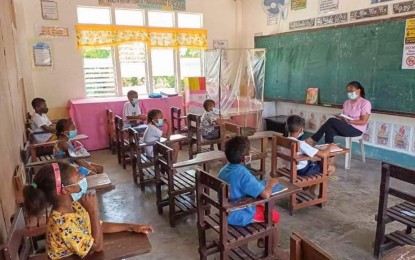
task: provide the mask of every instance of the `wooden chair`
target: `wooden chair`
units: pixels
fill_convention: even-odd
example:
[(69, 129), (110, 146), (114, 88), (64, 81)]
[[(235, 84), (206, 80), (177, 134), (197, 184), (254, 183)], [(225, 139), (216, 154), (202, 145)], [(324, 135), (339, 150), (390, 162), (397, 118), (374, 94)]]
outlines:
[[(41, 144), (37, 144), (31, 143), (29, 141), (24, 144), (23, 150), (22, 148), (21, 153), (21, 158), (24, 164), (27, 165), (37, 165), (42, 164), (49, 163), (55, 160), (53, 154), (53, 147), (55, 144), (55, 142), (50, 142)], [(47, 150), (43, 148), (51, 148)]]
[[(192, 159), (194, 155), (200, 153), (208, 151), (214, 151), (214, 145), (217, 144), (219, 149), (221, 148), (223, 138), (212, 140), (207, 140), (203, 139), (202, 134), (201, 120), (201, 116), (194, 114), (187, 114), (187, 122), (189, 142), (189, 159)], [(224, 134), (223, 126), (219, 124), (221, 136)], [(209, 146), (208, 149), (202, 147), (204, 146)], [(196, 149), (193, 148), (194, 145), (196, 145)]]
[[(397, 187), (391, 186), (391, 180), (392, 178), (412, 185), (412, 190), (415, 183), (415, 171), (383, 162), (382, 165), (382, 174), (380, 188), (380, 192), (378, 212), (376, 219), (377, 223), (374, 252), (374, 256), (378, 258), (385, 254), (390, 249), (396, 246), (415, 245), (415, 237), (412, 233), (412, 229), (415, 228), (415, 217), (413, 213), (415, 210), (415, 196), (403, 191)], [(397, 221), (396, 222), (406, 225), (406, 230), (397, 230), (388, 234), (385, 234), (386, 224)], [(388, 208), (388, 203), (389, 195), (396, 197), (405, 201)]]
[[(174, 173), (173, 169), (172, 154), (173, 150), (167, 146), (157, 141), (154, 147), (154, 155), (156, 179), (156, 193), (157, 201), (156, 203), (159, 215), (163, 213), (163, 207), (168, 206), (169, 208), (169, 220), (171, 227), (175, 227), (175, 221), (180, 218), (195, 213), (196, 211), (196, 204), (194, 198), (195, 188), (196, 190), (195, 181), (195, 170)], [(167, 185), (167, 198), (162, 199), (162, 186)]]
[(290, 239), (290, 260), (333, 260), (336, 259), (321, 248), (309, 240), (305, 238), (298, 232), (293, 232)]
[(29, 251), (30, 247), (29, 239), (25, 235), (24, 228), (25, 230), (25, 224), (22, 207), (19, 207), (13, 218), (12, 224), (10, 229), (7, 235), (4, 245), (0, 245), (0, 259), (11, 260), (23, 259), (27, 259), (29, 255)]
[[(270, 175), (274, 177), (281, 176), (288, 178), (292, 184), (302, 188), (307, 188), (313, 185), (319, 185), (319, 194), (317, 198), (315, 198), (302, 190), (296, 194), (291, 196), (291, 201), (290, 210), (292, 215), (295, 210), (315, 205), (322, 207), (327, 201), (327, 197), (328, 175), (327, 171), (328, 165), (328, 159), (322, 159), (322, 164), (323, 172), (318, 174), (307, 176), (301, 176), (297, 175), (297, 162), (313, 159), (303, 155), (301, 156), (298, 155), (299, 147), (298, 141), (281, 136), (274, 136), (272, 141), (271, 170)], [(277, 165), (279, 159), (283, 161), (281, 166)]]
[[(251, 141), (256, 140), (260, 140), (260, 147), (261, 148), (257, 149), (251, 145), (251, 160), (254, 161), (260, 160), (259, 168), (255, 168), (251, 165), (247, 165), (247, 167), (255, 176), (259, 176), (262, 180), (266, 172), (266, 161), (267, 157), (268, 136), (259, 136), (257, 137), (253, 135), (248, 137)], [(227, 140), (231, 137), (236, 136), (240, 136), (244, 135), (244, 127), (235, 124), (229, 123), (224, 123), (223, 128), (226, 132), (221, 136), (222, 140), (222, 143), (225, 144)]]
[(112, 152), (114, 155), (116, 151), (116, 137), (115, 128), (114, 115), (112, 110), (110, 109), (106, 109), (107, 121), (108, 140), (109, 148)]
[(126, 168), (126, 164), (131, 161), (129, 140), (127, 139), (126, 138), (126, 133), (128, 133), (124, 128), (124, 124), (123, 120), (120, 116), (116, 116), (114, 117), (115, 123), (115, 127), (116, 141), (117, 151), (118, 163), (122, 165), (124, 169)]
[[(234, 202), (230, 202), (230, 187), (226, 183), (204, 171), (200, 170), (196, 171), (197, 189), (197, 202), (198, 206), (197, 215), (198, 215), (197, 222), (199, 241), (199, 249), (200, 259), (206, 259), (210, 254), (220, 253), (220, 259), (273, 259), (274, 254), (273, 249), (273, 234), (277, 226), (273, 224), (271, 217), (272, 204), (278, 198), (274, 196), (267, 199), (263, 199), (245, 198)], [(253, 206), (265, 203), (265, 223), (253, 223), (246, 226), (234, 226), (228, 225), (227, 218), (231, 211), (249, 206)], [(260, 238), (265, 238), (265, 249), (262, 255), (259, 257), (249, 250), (246, 246), (248, 242), (259, 239)], [(208, 230), (213, 230), (218, 238), (208, 243), (206, 235)]]
[[(171, 109), (171, 124), (172, 134), (187, 134), (188, 130), (186, 123), (187, 116), (182, 116), (181, 113), (181, 108), (176, 107), (172, 106)], [(182, 123), (184, 122), (185, 124)]]
[(151, 145), (151, 146), (155, 144), (150, 144), (140, 143), (140, 136), (138, 132), (133, 128), (129, 128), (129, 137), (130, 149), (131, 149), (130, 153), (132, 157), (132, 172), (134, 183), (140, 185), (142, 191), (144, 191), (146, 185), (151, 183), (155, 183), (154, 160), (146, 155), (143, 151), (144, 147)]

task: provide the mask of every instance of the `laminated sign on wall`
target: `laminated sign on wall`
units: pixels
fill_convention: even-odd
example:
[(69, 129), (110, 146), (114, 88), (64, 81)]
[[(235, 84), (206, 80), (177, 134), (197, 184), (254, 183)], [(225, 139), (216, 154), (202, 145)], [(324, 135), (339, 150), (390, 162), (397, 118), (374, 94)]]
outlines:
[(413, 19), (408, 19), (406, 20), (406, 24), (404, 42), (404, 46), (402, 62), (402, 69), (415, 69), (415, 18), (411, 18)]
[(170, 10), (185, 11), (186, 9), (186, 0), (99, 0), (99, 5), (116, 6), (132, 7), (136, 7), (148, 9), (155, 9)]

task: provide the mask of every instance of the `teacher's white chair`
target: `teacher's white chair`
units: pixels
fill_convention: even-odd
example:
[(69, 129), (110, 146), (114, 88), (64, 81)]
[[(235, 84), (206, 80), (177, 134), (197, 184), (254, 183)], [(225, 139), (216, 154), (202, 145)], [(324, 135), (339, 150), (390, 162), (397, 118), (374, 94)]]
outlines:
[(351, 150), (350, 151), (350, 152), (345, 154), (345, 169), (350, 169), (352, 152), (352, 142), (355, 141), (359, 141), (360, 145), (361, 154), (362, 158), (362, 160), (365, 164), (365, 152), (364, 148), (363, 135), (355, 137), (345, 137), (345, 147)]

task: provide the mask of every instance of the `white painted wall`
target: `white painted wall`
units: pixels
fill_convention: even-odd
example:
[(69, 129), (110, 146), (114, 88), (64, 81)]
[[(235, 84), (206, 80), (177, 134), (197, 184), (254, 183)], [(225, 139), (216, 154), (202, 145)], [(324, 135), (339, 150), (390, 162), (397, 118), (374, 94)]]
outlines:
[[(339, 10), (336, 11), (329, 14), (319, 14), (318, 10), (319, 0), (307, 0), (307, 6), (305, 9), (295, 10), (288, 9), (288, 15), (286, 20), (279, 19), (278, 24), (267, 26), (267, 15), (262, 7), (263, 0), (242, 0), (243, 33), (241, 37), (243, 45), (242, 47), (250, 48), (254, 47), (254, 33), (261, 33), (264, 35), (275, 34), (289, 31), (289, 22), (324, 16), (334, 14), (347, 12), (383, 5), (389, 4), (389, 15), (374, 19), (385, 19), (396, 15), (392, 15), (392, 4), (406, 1), (408, 0), (397, 0), (376, 4), (371, 4), (371, 0), (339, 0)], [(372, 19), (363, 19), (358, 21), (360, 22), (367, 21)], [(410, 13), (405, 13), (403, 15), (407, 15)]]
[[(74, 27), (77, 23), (76, 5), (93, 6), (97, 6), (98, 0), (54, 0), (58, 2), (59, 21), (43, 20), (41, 16), (41, 12), (40, 1), (26, 0), (14, 0), (18, 19), (20, 24), (19, 30), (20, 52), (21, 61), (23, 65), (23, 75), (25, 80), (27, 100), (29, 111), (33, 111), (30, 105), (32, 98), (39, 96), (47, 100), (49, 108), (49, 114), (51, 118), (67, 117), (67, 102), (71, 99), (84, 98), (85, 94), (81, 52), (76, 45), (76, 40), (74, 32)], [(235, 47), (236, 31), (236, 17), (237, 5), (235, 1), (215, 0), (187, 0), (187, 12), (198, 12), (204, 14), (204, 28), (208, 30), (208, 47), (212, 48), (212, 40), (228, 40), (229, 47)], [(31, 59), (29, 48), (31, 42), (35, 40), (35, 25), (43, 25), (67, 27), (70, 28), (70, 36), (65, 38), (41, 39), (48, 40), (53, 44), (53, 70), (32, 70)]]

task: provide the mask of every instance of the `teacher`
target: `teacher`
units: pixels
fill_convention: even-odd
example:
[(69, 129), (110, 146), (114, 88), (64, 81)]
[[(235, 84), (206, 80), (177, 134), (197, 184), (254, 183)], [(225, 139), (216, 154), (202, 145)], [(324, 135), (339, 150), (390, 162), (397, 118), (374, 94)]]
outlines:
[(308, 144), (313, 144), (317, 142), (325, 135), (325, 143), (334, 143), (334, 136), (353, 137), (361, 136), (366, 130), (371, 110), (371, 103), (365, 97), (365, 92), (363, 87), (358, 81), (352, 81), (347, 86), (347, 95), (349, 99), (343, 103), (343, 114), (353, 119), (347, 119), (336, 114), (336, 118), (331, 118), (325, 122), (315, 134), (305, 140)]

